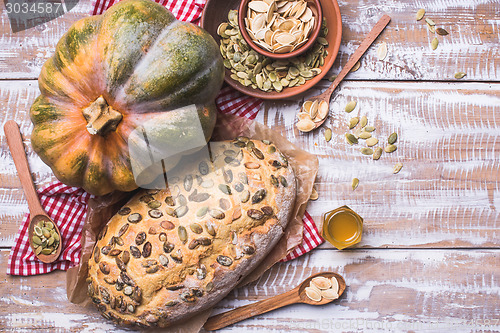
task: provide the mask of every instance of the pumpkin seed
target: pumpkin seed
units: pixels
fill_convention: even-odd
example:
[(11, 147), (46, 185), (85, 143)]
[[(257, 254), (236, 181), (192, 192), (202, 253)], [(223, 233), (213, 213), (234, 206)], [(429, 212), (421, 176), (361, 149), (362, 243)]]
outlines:
[(238, 182), (239, 183), (234, 184), (233, 187), (237, 192), (242, 192), (245, 188), (243, 184)]
[(245, 203), (249, 200), (250, 196), (250, 192), (247, 190), (245, 190), (239, 194), (240, 202)]
[(397, 140), (398, 136), (397, 133), (393, 132), (395, 133), (390, 134), (390, 136), (388, 138), (388, 143), (390, 144), (394, 144)]
[(161, 204), (159, 201), (155, 200), (148, 202), (148, 207), (154, 209), (158, 208), (162, 205)]
[(360, 151), (363, 155), (371, 155), (373, 154), (373, 150), (370, 148), (361, 148)]
[(181, 206), (177, 208), (176, 208), (174, 212), (175, 212), (175, 216), (179, 218), (185, 215), (188, 211), (188, 207), (186, 206)]
[(255, 209), (250, 209), (247, 211), (247, 215), (251, 218), (256, 220), (260, 220), (264, 217), (264, 213), (259, 210)]
[(381, 157), (383, 150), (381, 147), (376, 147), (374, 151), (373, 158), (373, 160), (377, 160)]
[(165, 199), (165, 203), (169, 206), (175, 206), (175, 202), (172, 196), (167, 196)]
[(109, 246), (104, 246), (103, 248), (102, 246), (101, 252), (102, 254), (107, 255), (108, 255), (111, 250), (111, 247)]
[(421, 8), (423, 9), (419, 9), (416, 14), (416, 17), (415, 17), (417, 21), (419, 21), (424, 17), (425, 13), (425, 9)]
[(233, 261), (230, 257), (222, 255), (219, 255), (216, 260), (217, 260), (218, 263), (224, 266), (232, 266), (230, 265), (234, 262)]
[(198, 210), (196, 214), (197, 217), (201, 218), (206, 215), (207, 211), (208, 211), (208, 207), (206, 206), (204, 206), (199, 209)]
[(160, 225), (163, 228), (167, 230), (171, 230), (175, 228), (175, 225), (170, 221), (162, 221)]
[(345, 112), (349, 113), (353, 111), (355, 108), (357, 104), (357, 102), (355, 101), (350, 101), (350, 103), (349, 101), (345, 107)]
[(429, 23), (426, 23), (428, 29), (431, 33), (435, 33), (435, 29), (436, 29), (434, 25), (430, 25)]
[(271, 175), (270, 177), (271, 183), (273, 186), (277, 188), (278, 186), (279, 188), (279, 182), (278, 178), (274, 175)]
[(226, 183), (231, 183), (233, 179), (233, 174), (231, 169), (227, 170), (223, 169), (223, 176)]
[(211, 235), (211, 236), (215, 236), (216, 234), (216, 232), (213, 224), (209, 221), (205, 224), (205, 226), (207, 233)]
[(35, 234), (32, 238), (32, 242), (35, 244), (40, 245), (42, 244), (42, 240), (36, 235)]
[(108, 264), (104, 262), (102, 262), (99, 264), (99, 268), (102, 273), (106, 275), (108, 275), (110, 273), (110, 269)]
[(182, 243), (185, 244), (187, 242), (188, 236), (187, 232), (185, 228), (186, 227), (180, 226), (178, 228), (178, 236)]
[(216, 219), (220, 219), (220, 220), (225, 218), (225, 213), (218, 209), (210, 209), (209, 211), (209, 215)]
[(332, 136), (332, 130), (330, 128), (326, 128), (324, 134), (326, 142), (329, 142), (331, 140)]
[(205, 265), (201, 264), (196, 270), (196, 277), (200, 280), (206, 279), (205, 278), (207, 273)]
[(243, 165), (248, 169), (256, 169), (260, 168), (260, 164), (253, 162), (248, 162)]
[(264, 156), (262, 152), (257, 148), (254, 148), (253, 147), (252, 152), (258, 159), (263, 160), (264, 158)]
[(377, 56), (380, 61), (382, 61), (386, 58), (388, 51), (387, 47), (387, 43), (386, 42), (382, 42), (377, 49)]
[(130, 258), (130, 252), (126, 250), (122, 253), (121, 259), (125, 265), (126, 264), (129, 262)]
[(189, 243), (188, 248), (188, 249), (192, 250), (199, 246), (200, 245), (198, 241), (199, 240), (194, 239)]
[(299, 121), (296, 124), (297, 129), (302, 132), (309, 132), (315, 128), (316, 124), (310, 119), (303, 119)]
[(372, 134), (368, 132), (364, 132), (364, 131), (360, 133), (358, 137), (360, 139), (364, 139), (364, 140), (368, 139), (372, 137)]
[(352, 183), (352, 189), (353, 191), (358, 187), (359, 183), (359, 179), (357, 178), (353, 178)]
[(163, 249), (165, 253), (171, 253), (175, 247), (175, 245), (174, 244), (169, 242), (165, 242), (163, 245)]
[(358, 61), (352, 68), (350, 71), (351, 72), (356, 72), (360, 67), (360, 61)]
[(378, 142), (380, 140), (376, 139), (378, 138), (372, 137), (366, 140), (366, 142), (367, 146), (370, 147), (375, 146)]
[(367, 132), (371, 132), (375, 131), (375, 127), (371, 126), (367, 126), (362, 129)]
[(125, 234), (129, 227), (129, 224), (127, 223), (125, 224), (120, 228), (118, 233), (118, 237), (120, 237)]
[(163, 216), (163, 214), (160, 210), (156, 209), (151, 209), (153, 210), (149, 210), (148, 213), (149, 216), (156, 219), (157, 218), (159, 218)]
[(281, 183), (283, 187), (288, 187), (288, 183), (285, 177), (281, 175), (279, 176), (280, 182)]
[(353, 129), (359, 122), (359, 118), (358, 117), (354, 117), (350, 119), (349, 124), (349, 129)]
[(141, 256), (141, 251), (135, 246), (131, 245), (130, 248), (130, 252), (133, 257), (139, 259)]
[(188, 192), (191, 190), (193, 183), (193, 179), (192, 175), (187, 175), (184, 179), (183, 185), (185, 190)]
[[(95, 249), (94, 250), (94, 257), (93, 257), (95, 262), (98, 263), (99, 263), (100, 255), (100, 250), (98, 246), (96, 245)], [(39, 247), (40, 249), (42, 248), (40, 247)]]
[(351, 145), (356, 144), (358, 143), (358, 139), (352, 134), (350, 133), (346, 133), (345, 135), (347, 143)]
[(436, 32), (439, 36), (440, 35), (444, 36), (450, 34), (447, 32), (448, 31), (442, 28), (436, 28)]
[(175, 252), (170, 254), (170, 256), (174, 261), (174, 262), (178, 263), (182, 263), (183, 259), (183, 257), (182, 253), (180, 249), (179, 249)]
[(124, 216), (130, 214), (131, 210), (129, 207), (125, 207), (121, 208), (118, 212), (118, 214)]
[(116, 256), (120, 254), (123, 251), (118, 249), (114, 249), (110, 251), (109, 255), (112, 256)]
[(271, 154), (275, 153), (276, 151), (276, 147), (274, 146), (269, 146), (268, 149), (268, 153)]
[(202, 226), (197, 223), (193, 223), (189, 225), (191, 226), (190, 227), (191, 231), (197, 234), (201, 234), (203, 231), (203, 230)]
[(322, 297), (320, 291), (317, 290), (317, 289), (310, 287), (306, 287), (305, 290), (305, 292), (308, 298), (312, 300), (317, 302), (321, 301)]
[(154, 197), (152, 195), (148, 194), (141, 196), (139, 199), (140, 202), (143, 202), (147, 204), (148, 203), (153, 200), (154, 200)]
[(145, 242), (146, 238), (146, 233), (144, 232), (140, 232), (136, 235), (135, 239), (135, 243), (139, 246), (141, 245)]
[(457, 74), (456, 72), (454, 76), (455, 78), (456, 79), (461, 79), (466, 76), (466, 73), (462, 72), (457, 72)]
[(384, 149), (385, 152), (387, 153), (391, 153), (397, 150), (397, 146), (393, 145), (394, 144), (391, 144), (387, 145)]
[(360, 120), (360, 127), (363, 128), (366, 126), (368, 121), (366, 116), (362, 116)]
[(252, 204), (256, 204), (260, 202), (265, 198), (267, 193), (266, 189), (260, 189), (253, 195), (252, 200)]
[(319, 195), (315, 187), (313, 186), (311, 194), (309, 200), (316, 201), (319, 197)]
[(130, 223), (137, 223), (141, 221), (142, 219), (142, 218), (141, 214), (137, 213), (132, 213), (134, 214), (129, 215), (127, 219)]
[(152, 244), (150, 242), (146, 242), (143, 247), (142, 256), (145, 258), (149, 257), (151, 254), (152, 248)]
[(431, 19), (429, 18), (425, 18), (425, 20), (427, 23), (428, 24), (432, 26), (435, 26), (435, 22)]
[(132, 295), (133, 291), (133, 288), (131, 286), (127, 286), (123, 289), (123, 293), (128, 296)]
[(403, 164), (399, 162), (395, 164), (393, 168), (393, 174), (395, 174), (399, 173), (403, 166)]
[(431, 42), (431, 46), (432, 50), (436, 50), (438, 46), (439, 42), (440, 41), (436, 38), (434, 38)]

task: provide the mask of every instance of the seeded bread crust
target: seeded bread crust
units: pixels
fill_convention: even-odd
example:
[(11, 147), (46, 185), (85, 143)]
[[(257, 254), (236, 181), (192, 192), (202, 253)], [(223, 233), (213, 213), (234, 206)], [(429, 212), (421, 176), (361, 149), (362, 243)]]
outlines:
[(89, 262), (89, 294), (93, 302), (105, 317), (121, 324), (166, 327), (188, 318), (199, 312), (212, 307), (232, 290), (242, 278), (252, 271), (280, 239), (289, 220), (296, 194), (296, 180), (292, 169), (285, 158), (272, 143), (240, 137), (232, 141), (210, 143), (212, 163), (208, 159), (199, 157), (168, 174), (168, 190), (144, 190), (134, 196), (107, 224), (99, 237)]

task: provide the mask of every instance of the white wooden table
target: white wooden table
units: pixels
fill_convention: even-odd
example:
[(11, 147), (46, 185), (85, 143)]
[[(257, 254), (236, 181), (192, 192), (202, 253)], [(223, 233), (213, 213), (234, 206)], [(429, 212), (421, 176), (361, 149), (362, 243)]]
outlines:
[[(320, 307), (294, 305), (227, 327), (225, 331), (349, 332), (354, 331), (500, 332), (500, 224), (500, 3), (496, 0), (428, 0), (374, 1), (344, 0), (340, 3), (343, 25), (343, 40), (340, 53), (329, 75), (338, 73), (364, 36), (384, 12), (393, 17), (390, 25), (361, 62), (361, 68), (348, 76), (330, 102), (331, 120), (325, 124), (333, 130), (333, 140), (325, 142), (322, 129), (304, 136), (294, 128), (294, 117), (304, 99), (315, 94), (330, 82), (325, 81), (305, 96), (283, 101), (266, 103), (256, 120), (280, 130), (293, 142), (320, 157), (320, 169), (316, 182), (320, 199), (310, 203), (308, 210), (317, 222), (324, 211), (346, 204), (364, 217), (365, 227), (362, 241), (355, 249), (339, 252), (327, 244), (296, 260), (276, 265), (254, 284), (232, 291), (213, 311), (218, 313), (287, 291), (310, 274), (324, 270), (333, 270), (343, 275), (348, 285), (345, 295), (333, 304)], [(0, 331), (122, 331), (90, 307), (85, 309), (66, 300), (64, 271), (33, 277), (15, 277), (5, 275), (9, 251), (27, 207), (2, 129), (0, 137)], [(37, 77), (45, 60), (52, 55), (56, 42), (72, 23), (90, 13), (90, 1), (81, 0), (80, 4), (66, 15), (41, 26), (13, 34), (4, 10), (0, 17), (0, 125), (13, 118), (21, 125), (32, 171), (38, 186), (54, 180), (50, 171), (31, 150), (29, 136), (32, 128), (27, 111), (38, 94)], [(345, 144), (344, 135), (349, 118), (358, 114), (367, 116), (382, 139), (394, 131), (399, 133), (398, 151), (374, 161), (360, 154), (357, 149)], [(429, 17), (451, 34), (439, 37), (438, 50), (431, 51), (430, 42), (434, 37), (422, 22), (413, 19), (418, 8), (425, 8)], [(387, 42), (390, 54), (383, 62), (376, 59), (376, 45), (383, 41)], [(358, 100), (358, 108), (348, 116), (343, 109), (348, 100)], [(399, 161), (405, 165), (399, 174), (392, 175), (392, 166)], [(361, 179), (358, 189), (351, 191), (352, 177)], [(459, 70), (468, 74), (461, 81), (453, 78)]]

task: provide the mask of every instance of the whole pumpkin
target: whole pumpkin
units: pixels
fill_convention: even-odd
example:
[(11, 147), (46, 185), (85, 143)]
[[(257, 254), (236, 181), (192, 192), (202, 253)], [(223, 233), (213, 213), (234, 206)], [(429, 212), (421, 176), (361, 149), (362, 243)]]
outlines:
[[(167, 138), (180, 148), (200, 139), (200, 124), (206, 141), (210, 139), (216, 120), (216, 110), (214, 100), (222, 84), (224, 72), (223, 65), (218, 46), (211, 36), (202, 29), (192, 24), (179, 21), (164, 7), (149, 0), (125, 0), (113, 6), (102, 15), (85, 18), (76, 22), (63, 36), (56, 46), (55, 54), (44, 64), (39, 79), (40, 95), (31, 107), (30, 115), (34, 126), (31, 138), (33, 149), (52, 170), (59, 180), (69, 185), (81, 187), (92, 194), (101, 195), (117, 190), (130, 191), (137, 187), (132, 171), (128, 143), (129, 135), (144, 123), (153, 121), (155, 130), (158, 136)], [(182, 106), (194, 105), (199, 121), (193, 121), (193, 115), (183, 112)]]

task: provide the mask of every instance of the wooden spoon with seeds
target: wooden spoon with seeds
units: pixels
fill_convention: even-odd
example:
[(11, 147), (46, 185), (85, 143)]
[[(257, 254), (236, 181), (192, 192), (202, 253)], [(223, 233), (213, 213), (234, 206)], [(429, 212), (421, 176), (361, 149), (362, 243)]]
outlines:
[[(332, 93), (340, 83), (356, 64), (389, 23), (391, 19), (388, 15), (384, 15), (375, 25), (357, 49), (352, 55), (337, 77), (326, 91), (319, 95), (309, 98), (303, 105), (301, 112), (308, 112), (306, 105), (311, 105), (316, 101), (317, 106), (322, 104), (328, 106)], [(308, 132), (321, 126), (327, 118), (328, 112), (322, 119), (312, 120), (313, 121), (305, 120), (300, 120), (297, 124), (298, 129), (303, 132)], [(314, 126), (310, 123), (313, 122)]]
[[(15, 121), (10, 120), (5, 123), (4, 130), (9, 147), (27, 200), (31, 219), (29, 225), (28, 234), (31, 248), (39, 260), (45, 263), (52, 263), (58, 258), (61, 252), (62, 242), (60, 232), (57, 226), (45, 212), (41, 205), (32, 180), (27, 159), (18, 125)], [(33, 239), (35, 227), (39, 228), (40, 237), (49, 239), (52, 236), (52, 244), (57, 243), (57, 247), (51, 247), (46, 243), (44, 249), (50, 249), (50, 253), (45, 254), (41, 253), (37, 254), (36, 248), (41, 247), (36, 245)], [(44, 227), (40, 228), (39, 224), (41, 221)], [(53, 237), (54, 232), (58, 235)]]
[(237, 308), (233, 310), (210, 317), (204, 325), (204, 329), (209, 330), (217, 330), (257, 315), (261, 314), (289, 305), (297, 303), (303, 303), (313, 305), (323, 305), (332, 302), (334, 299), (323, 298), (319, 301), (315, 301), (309, 298), (306, 294), (306, 288), (310, 287), (311, 281), (313, 279), (320, 276), (330, 278), (335, 277), (338, 283), (338, 296), (340, 297), (345, 290), (346, 286), (345, 280), (339, 274), (332, 272), (321, 272), (313, 275), (304, 280), (299, 286), (285, 293), (251, 304)]

